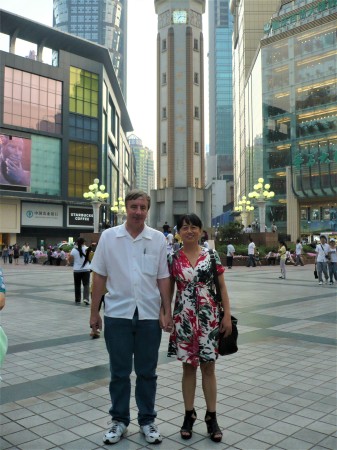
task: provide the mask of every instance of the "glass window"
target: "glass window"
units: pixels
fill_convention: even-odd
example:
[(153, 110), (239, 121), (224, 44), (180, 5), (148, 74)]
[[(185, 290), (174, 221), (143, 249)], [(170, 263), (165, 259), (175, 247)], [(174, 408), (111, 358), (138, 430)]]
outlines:
[(96, 145), (92, 144), (70, 141), (69, 146), (68, 171), (68, 196), (82, 198), (84, 193), (87, 189), (89, 184), (91, 184), (93, 179), (98, 177), (98, 149)]
[(32, 135), (31, 172), (31, 192), (36, 194), (53, 195), (61, 195), (61, 141), (58, 139), (45, 137), (43, 136)]
[(97, 118), (98, 116), (98, 75), (75, 67), (70, 67), (70, 74), (69, 97), (70, 97), (69, 108), (70, 112), (81, 114)]
[[(62, 93), (62, 82), (18, 70), (5, 67), (4, 96), (4, 123), (20, 126), (53, 133), (61, 133), (61, 128), (55, 124), (61, 124), (62, 120), (62, 95), (56, 96), (56, 90)], [(25, 120), (22, 121), (20, 116), (24, 116)]]

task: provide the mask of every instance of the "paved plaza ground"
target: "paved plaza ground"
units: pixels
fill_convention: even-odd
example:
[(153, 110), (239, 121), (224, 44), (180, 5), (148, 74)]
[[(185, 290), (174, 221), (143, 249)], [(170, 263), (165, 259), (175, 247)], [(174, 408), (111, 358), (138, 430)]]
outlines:
[[(337, 449), (336, 396), (336, 286), (319, 286), (313, 275), (313, 264), (302, 267), (287, 267), (287, 280), (279, 280), (279, 267), (235, 267), (225, 273), (233, 313), (239, 320), (239, 353), (228, 357), (221, 357), (217, 363), (218, 395), (218, 419), (224, 434), (222, 444), (210, 442), (203, 419), (206, 410), (199, 377), (198, 381), (196, 407), (198, 417), (191, 441), (183, 441), (179, 434), (184, 412), (181, 390), (181, 364), (166, 355), (168, 335), (163, 335), (158, 366), (157, 421), (164, 439), (158, 448), (162, 450), (195, 449), (243, 449), (252, 450), (277, 449), (302, 450)], [(1, 315), (1, 322), (9, 338), (9, 349), (1, 374), (1, 426), (0, 449), (43, 449), (85, 450), (107, 448), (102, 442), (102, 437), (108, 426), (110, 401), (108, 391), (109, 374), (108, 359), (103, 338), (95, 340), (89, 338), (89, 307), (74, 305), (72, 268), (35, 265), (24, 266), (21, 259), (19, 266), (3, 265), (8, 293), (6, 306)], [(113, 448), (120, 450), (132, 450), (155, 447), (146, 443), (137, 426), (135, 402), (132, 395), (132, 420), (126, 437)]]

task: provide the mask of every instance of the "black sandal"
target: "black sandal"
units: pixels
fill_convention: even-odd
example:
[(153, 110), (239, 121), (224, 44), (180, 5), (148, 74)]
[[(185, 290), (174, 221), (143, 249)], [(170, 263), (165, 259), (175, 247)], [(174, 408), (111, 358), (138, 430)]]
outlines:
[(182, 426), (180, 432), (182, 439), (187, 440), (191, 438), (192, 436), (192, 431), (194, 423), (197, 417), (197, 415), (195, 409), (188, 411), (186, 409), (185, 414), (184, 421)]
[(207, 427), (207, 431), (210, 436), (210, 439), (214, 442), (221, 442), (223, 434), (222, 433), (217, 422), (216, 416), (216, 412), (211, 412), (207, 411), (205, 417), (205, 422)]

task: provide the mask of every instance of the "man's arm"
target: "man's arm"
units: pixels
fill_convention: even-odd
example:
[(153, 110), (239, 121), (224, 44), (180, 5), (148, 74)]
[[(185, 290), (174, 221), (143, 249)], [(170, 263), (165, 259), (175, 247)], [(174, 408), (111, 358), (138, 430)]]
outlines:
[(98, 330), (102, 330), (102, 321), (101, 317), (99, 313), (99, 308), (101, 300), (101, 296), (105, 294), (107, 277), (100, 275), (97, 273), (93, 272), (92, 295), (91, 309), (90, 322), (90, 326), (95, 334)]
[(172, 291), (171, 286), (171, 282), (170, 277), (161, 279), (157, 279), (157, 282), (161, 297), (162, 303), (160, 311), (160, 323), (161, 327), (164, 331), (171, 332), (173, 325), (171, 307)]

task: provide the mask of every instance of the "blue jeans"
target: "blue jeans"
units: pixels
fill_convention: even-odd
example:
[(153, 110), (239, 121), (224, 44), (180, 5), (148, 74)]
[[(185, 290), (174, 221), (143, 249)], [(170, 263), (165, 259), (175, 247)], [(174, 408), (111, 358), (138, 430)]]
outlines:
[(158, 320), (139, 320), (137, 313), (132, 319), (124, 319), (104, 317), (104, 335), (107, 349), (109, 354), (111, 378), (109, 389), (112, 405), (109, 412), (113, 419), (122, 422), (128, 427), (130, 420), (130, 400), (131, 388), (130, 375), (132, 371), (132, 357), (134, 357), (134, 366), (136, 377), (135, 397), (138, 409), (138, 422), (140, 426), (152, 423), (156, 419), (155, 403), (157, 380), (156, 370), (158, 359), (158, 354), (162, 332)]
[(337, 280), (337, 262), (329, 262), (328, 264), (329, 270), (330, 282), (332, 282), (335, 280), (333, 279), (334, 277), (336, 282)]
[(327, 262), (317, 262), (316, 266), (317, 266), (318, 275), (319, 279), (319, 282), (323, 282), (322, 272), (323, 274), (324, 272), (325, 279), (327, 282), (328, 278), (328, 273)]
[(24, 263), (27, 264), (29, 263), (29, 252), (24, 252), (23, 255), (24, 259)]
[(255, 258), (256, 257), (252, 254), (249, 254), (248, 256), (247, 267), (250, 267), (252, 265), (254, 267), (256, 267)]

